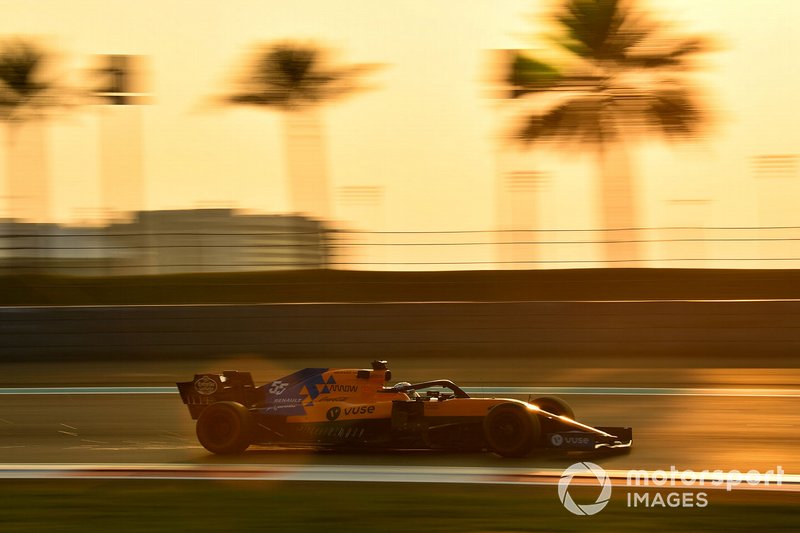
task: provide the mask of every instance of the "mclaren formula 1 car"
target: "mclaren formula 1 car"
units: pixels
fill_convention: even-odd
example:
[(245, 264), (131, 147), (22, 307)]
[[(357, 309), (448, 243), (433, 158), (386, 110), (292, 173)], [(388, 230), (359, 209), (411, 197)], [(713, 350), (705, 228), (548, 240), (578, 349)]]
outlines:
[(197, 438), (206, 449), (217, 454), (240, 454), (252, 444), (307, 445), (323, 448), (344, 447), (411, 449), (490, 450), (504, 457), (522, 457), (537, 449), (586, 450), (631, 447), (632, 429), (624, 427), (592, 427), (576, 421), (572, 409), (559, 398), (545, 397), (527, 402), (513, 399), (473, 398), (450, 380), (436, 380), (412, 384), (407, 382), (384, 386), (392, 377), (385, 361), (375, 361), (370, 369), (341, 369), (307, 368), (257, 387), (248, 372), (226, 371), (221, 374), (197, 374), (192, 381), (177, 383), (180, 394), (196, 424)]

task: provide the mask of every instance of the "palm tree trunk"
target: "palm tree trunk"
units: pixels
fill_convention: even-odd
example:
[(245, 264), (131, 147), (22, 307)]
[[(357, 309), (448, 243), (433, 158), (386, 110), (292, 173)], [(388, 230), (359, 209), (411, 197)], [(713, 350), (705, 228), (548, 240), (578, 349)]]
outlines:
[(135, 215), (144, 208), (144, 163), (143, 106), (133, 105), (108, 105), (99, 107), (100, 151), (101, 196), (106, 217), (110, 220), (132, 220)]
[(14, 166), (12, 154), (15, 143), (16, 126), (11, 122), (8, 122), (6, 128), (6, 149), (5, 153), (6, 171), (5, 180), (6, 178), (5, 203), (5, 216), (10, 219), (14, 217), (13, 206), (13, 191), (12, 178)]
[[(22, 223), (37, 223), (50, 222), (49, 188), (47, 178), (47, 163), (45, 155), (45, 132), (43, 120), (33, 120), (26, 123), (9, 123), (7, 129), (6, 161), (7, 165), (7, 209), (9, 218)], [(11, 264), (18, 262), (26, 268), (26, 273), (45, 272), (49, 266), (49, 252), (47, 240), (41, 236), (42, 226), (27, 226), (32, 229), (25, 239), (19, 238), (15, 244), (26, 248), (23, 252), (15, 257)]]
[(9, 217), (26, 222), (50, 222), (49, 189), (47, 175), (47, 161), (45, 151), (45, 126), (43, 120), (32, 120), (25, 123), (11, 124), (8, 129), (7, 150), (7, 173)]
[(601, 204), (601, 219), (604, 230), (604, 259), (607, 267), (624, 267), (637, 266), (641, 251), (640, 243), (634, 241), (639, 239), (638, 232), (632, 230), (638, 225), (633, 178), (623, 142), (600, 142), (598, 146), (598, 167), (600, 172)]
[(299, 109), (282, 113), (285, 139), (286, 161), (289, 180), (289, 194), (292, 212), (321, 219), (330, 219), (330, 197), (323, 130), (318, 109)]
[[(537, 269), (543, 255), (538, 243), (539, 233), (531, 230), (539, 230), (541, 225), (539, 200), (542, 186), (542, 173), (533, 169), (537, 167), (534, 163), (538, 154), (535, 150), (522, 151), (517, 147), (508, 145), (509, 133), (506, 126), (520, 113), (519, 105), (511, 105), (509, 101), (504, 101), (497, 107), (498, 117), (497, 123), (503, 125), (496, 131), (495, 160), (495, 202), (496, 226), (494, 252), (497, 269)], [(532, 161), (530, 153), (534, 152)]]

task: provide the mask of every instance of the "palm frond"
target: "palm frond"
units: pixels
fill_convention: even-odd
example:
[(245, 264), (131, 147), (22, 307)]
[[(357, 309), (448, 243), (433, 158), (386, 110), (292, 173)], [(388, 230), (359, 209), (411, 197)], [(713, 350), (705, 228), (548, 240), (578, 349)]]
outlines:
[(280, 101), (277, 95), (271, 95), (268, 93), (243, 93), (241, 94), (236, 94), (228, 96), (224, 99), (228, 103), (236, 104), (261, 106), (268, 105), (279, 105)]
[(540, 113), (534, 113), (525, 118), (522, 127), (517, 130), (516, 139), (525, 145), (537, 141), (549, 140), (569, 144), (576, 143), (581, 144), (585, 143), (589, 144), (612, 140), (616, 135), (613, 118), (609, 113), (609, 100), (599, 95), (582, 95), (571, 98), (552, 107)]
[(578, 141), (590, 144), (614, 139), (624, 134), (633, 135), (659, 133), (671, 138), (687, 137), (697, 134), (707, 120), (695, 95), (695, 87), (678, 81), (682, 76), (667, 77), (672, 73), (679, 74), (687, 68), (690, 58), (711, 48), (709, 39), (699, 37), (670, 37), (662, 24), (653, 21), (630, 0), (563, 0), (563, 6), (555, 13), (555, 19), (562, 29), (562, 37), (556, 42), (580, 60), (569, 68), (545, 64), (519, 52), (508, 68), (505, 83), (512, 99), (526, 96), (545, 101), (556, 92), (571, 98), (556, 97), (560, 103), (546, 111), (529, 115), (514, 135), (518, 142), (525, 144), (540, 140), (559, 139), (570, 143)]
[(510, 98), (517, 98), (526, 94), (550, 89), (556, 86), (562, 79), (561, 73), (551, 65), (517, 52), (513, 55), (505, 82), (511, 89)]
[(675, 139), (693, 137), (697, 135), (706, 122), (706, 117), (689, 90), (679, 87), (674, 87), (656, 91), (652, 94), (648, 114), (652, 126), (667, 137)]
[(654, 28), (641, 21), (637, 24), (631, 13), (628, 3), (623, 0), (568, 0), (562, 12), (556, 15), (556, 19), (565, 30), (566, 38), (561, 41), (562, 46), (577, 56), (591, 60), (607, 60), (619, 58), (625, 50), (649, 35)]
[(18, 119), (23, 112), (57, 106), (63, 104), (52, 94), (55, 87), (54, 83), (46, 81), (42, 78), (42, 72), (47, 60), (47, 54), (37, 46), (27, 41), (21, 40), (4, 42), (0, 47), (0, 120), (11, 120)]
[(662, 49), (652, 50), (632, 50), (626, 58), (625, 63), (632, 68), (656, 68), (675, 67), (679, 66), (686, 67), (686, 62), (690, 57), (713, 50), (712, 42), (709, 39), (700, 37), (683, 38), (675, 43), (666, 42)]
[(37, 72), (41, 67), (44, 61), (44, 54), (27, 42), (16, 42), (5, 46), (0, 54), (0, 82), (9, 90), (13, 91), (22, 97), (29, 96), (41, 91), (44, 87), (36, 79)]
[(305, 105), (311, 105), (342, 96), (357, 89), (357, 79), (364, 74), (375, 69), (377, 65), (357, 65), (341, 67), (329, 67), (324, 49), (303, 43), (283, 42), (261, 48), (240, 80), (237, 92), (225, 98), (226, 102), (234, 104), (254, 105), (290, 109)]

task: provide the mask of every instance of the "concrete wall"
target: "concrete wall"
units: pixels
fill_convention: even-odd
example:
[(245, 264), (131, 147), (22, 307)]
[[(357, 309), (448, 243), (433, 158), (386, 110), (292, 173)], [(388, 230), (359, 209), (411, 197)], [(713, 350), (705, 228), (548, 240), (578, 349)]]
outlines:
[(558, 357), (638, 358), (643, 365), (653, 358), (735, 360), (739, 366), (761, 366), (769, 357), (793, 366), (800, 364), (800, 302), (585, 302), (337, 304), (301, 304), (29, 308), (0, 307), (0, 361), (16, 360), (98, 358), (102, 359), (203, 357), (248, 353), (279, 357), (293, 356), (387, 358), (410, 356), (515, 357), (527, 356)]

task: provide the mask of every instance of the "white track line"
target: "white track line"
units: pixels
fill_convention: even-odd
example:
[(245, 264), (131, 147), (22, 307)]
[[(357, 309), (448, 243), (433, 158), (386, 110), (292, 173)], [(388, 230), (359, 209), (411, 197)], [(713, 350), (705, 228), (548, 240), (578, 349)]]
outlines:
[[(462, 387), (467, 393), (481, 395), (584, 395), (607, 396), (700, 396), (800, 398), (800, 389), (726, 388), (661, 388), (619, 387)], [(0, 388), (0, 395), (20, 396), (35, 395), (110, 395), (177, 394), (177, 387), (99, 387), (20, 387)]]
[(800, 302), (798, 298), (706, 299), (663, 299), (577, 299), (511, 300), (451, 300), (421, 301), (386, 301), (364, 302), (331, 301), (244, 303), (216, 303), (154, 304), (92, 305), (34, 305), (0, 306), (0, 312), (23, 310), (99, 309), (164, 308), (218, 308), (241, 307), (316, 306), (394, 306), (401, 305), (416, 306), (427, 305), (470, 304), (485, 305), (508, 304), (600, 303), (745, 303)]
[[(536, 469), (469, 467), (372, 466), (356, 465), (269, 465), (143, 464), (0, 464), (0, 479), (152, 479), (175, 480), (275, 480), (298, 481), (420, 483), (543, 485), (557, 485), (564, 471), (555, 469)], [(758, 476), (758, 484), (750, 484), (729, 473), (709, 474), (704, 483), (697, 482), (690, 486), (666, 483), (658, 484), (652, 482), (655, 471), (645, 471), (650, 479), (639, 483), (629, 481), (627, 470), (606, 470), (613, 486), (642, 489), (723, 490), (730, 486), (732, 490), (750, 490), (800, 492), (800, 475), (784, 474), (780, 476), (762, 474)], [(592, 475), (582, 479), (578, 476), (577, 483), (596, 484), (597, 480)]]

